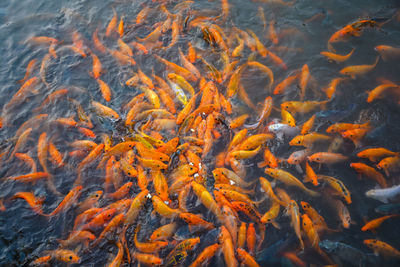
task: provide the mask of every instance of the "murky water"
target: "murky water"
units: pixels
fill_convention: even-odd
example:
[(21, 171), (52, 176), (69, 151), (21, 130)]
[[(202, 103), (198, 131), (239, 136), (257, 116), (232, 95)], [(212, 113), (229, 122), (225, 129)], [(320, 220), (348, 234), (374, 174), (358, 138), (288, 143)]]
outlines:
[[(175, 46), (166, 50), (154, 48), (147, 54), (134, 50), (135, 66), (120, 64), (108, 53), (101, 54), (93, 47), (92, 34), (98, 29), (105, 46), (113, 50), (118, 50), (117, 37), (103, 38), (105, 30), (115, 11), (125, 21), (125, 32), (122, 39), (127, 43), (146, 36), (154, 29), (153, 25), (166, 19), (156, 1), (0, 1), (0, 106), (4, 107), (21, 86), (16, 82), (23, 78), (28, 64), (33, 59), (39, 60), (33, 73), (38, 76), (42, 58), (48, 53), (48, 45), (31, 45), (25, 41), (32, 36), (47, 36), (62, 41), (56, 48), (58, 58), (52, 58), (47, 66), (44, 77), (47, 87), (42, 83), (19, 104), (2, 112), (6, 123), (0, 131), (2, 150), (13, 147), (17, 130), (25, 121), (40, 113), (34, 111), (48, 95), (61, 88), (69, 88), (68, 97), (78, 101), (87, 114), (94, 114), (91, 101), (97, 101), (115, 110), (122, 116), (122, 120), (116, 121), (91, 115), (96, 137), (93, 141), (101, 143), (101, 134), (111, 135), (117, 144), (132, 135), (124, 124), (125, 112), (120, 108), (140, 92), (138, 88), (124, 84), (139, 68), (150, 77), (152, 73), (166, 79), (165, 66), (155, 59), (154, 54), (179, 64), (178, 46), (186, 54), (188, 41), (194, 45), (200, 56), (221, 71), (224, 65), (220, 50), (211, 47), (204, 41), (202, 31), (196, 28), (182, 30)], [(257, 1), (229, 0), (230, 10), (226, 22), (216, 22), (231, 40), (226, 40), (232, 49), (237, 45), (232, 34), (234, 27), (244, 30), (251, 29), (270, 50), (278, 55), (287, 64), (287, 69), (278, 68), (269, 58), (264, 58), (246, 47), (238, 59), (242, 65), (250, 57), (271, 68), (274, 75), (275, 85), (307, 64), (312, 78), (304, 99), (321, 101), (327, 98), (322, 90), (331, 80), (340, 76), (339, 72), (343, 67), (351, 65), (372, 64), (378, 54), (373, 48), (378, 45), (400, 46), (400, 15), (395, 15), (400, 7), (399, 1), (294, 1), (293, 5), (283, 5), (276, 1)], [(320, 238), (343, 243), (358, 249), (367, 260), (360, 263), (356, 256), (346, 260), (339, 255), (329, 254), (334, 262), (341, 266), (386, 266), (399, 264), (394, 260), (375, 257), (363, 243), (364, 239), (375, 238), (386, 242), (400, 250), (400, 228), (399, 219), (388, 220), (374, 233), (359, 231), (365, 222), (381, 216), (373, 210), (381, 203), (365, 197), (364, 192), (377, 186), (372, 180), (357, 178), (357, 174), (349, 167), (349, 162), (358, 162), (357, 154), (362, 148), (384, 147), (393, 151), (400, 151), (400, 117), (398, 100), (387, 97), (370, 103), (366, 103), (367, 93), (386, 79), (398, 84), (399, 59), (384, 61), (380, 59), (373, 71), (356, 79), (350, 79), (338, 86), (334, 97), (325, 110), (316, 110), (315, 131), (323, 133), (328, 126), (337, 122), (360, 123), (370, 121), (374, 127), (366, 136), (360, 149), (355, 149), (351, 141), (345, 141), (339, 152), (351, 157), (349, 161), (331, 166), (322, 165), (318, 173), (338, 177), (351, 192), (353, 202), (348, 207), (353, 223), (350, 228), (324, 235)], [(15, 183), (2, 179), (0, 183), (0, 198), (4, 200), (6, 210), (0, 213), (0, 266), (19, 266), (28, 265), (47, 251), (59, 248), (58, 239), (67, 239), (77, 214), (74, 208), (51, 218), (35, 214), (24, 200), (9, 200), (16, 192), (29, 191), (45, 198), (43, 208), (45, 213), (49, 213), (56, 208), (62, 198), (50, 192), (43, 181), (32, 184)], [(51, 122), (60, 117), (73, 117), (77, 120), (76, 109), (67, 98), (60, 98), (40, 111), (49, 115), (45, 123), (35, 124), (27, 142), (20, 152), (28, 153), (41, 169), (37, 156), (38, 139), (43, 131), (66, 156), (71, 150), (69, 144), (75, 140), (88, 139), (80, 131)], [(255, 258), (261, 266), (293, 266), (281, 254), (285, 251), (294, 251), (298, 243), (289, 219), (282, 210), (277, 220), (281, 229), (267, 226), (264, 240)], [(272, 93), (264, 87), (270, 81), (259, 72), (246, 72), (242, 77), (242, 84), (257, 109), (250, 108), (238, 97), (232, 97), (233, 115), (223, 113), (227, 122), (241, 114), (250, 113), (249, 123), (255, 123), (265, 98)], [(337, 52), (343, 55), (355, 49), (348, 61), (338, 64), (328, 60), (319, 53), (327, 50), (327, 42), (333, 33), (348, 24), (362, 18), (370, 18), (386, 22), (382, 27), (366, 28), (361, 35), (333, 45)], [(112, 92), (111, 102), (103, 100), (97, 81), (91, 77), (92, 59), (90, 55), (85, 58), (63, 47), (72, 43), (72, 33), (79, 32), (85, 45), (97, 53), (105, 73), (100, 78), (108, 84)], [(217, 242), (218, 229), (192, 234), (179, 219), (179, 227), (167, 248), (160, 251), (159, 256), (164, 259), (178, 241), (199, 235), (201, 242), (182, 264), (188, 266), (204, 248)], [(330, 228), (340, 230), (340, 221), (325, 197), (311, 198), (295, 188), (279, 184), (296, 202), (307, 201), (322, 215)], [(108, 243), (78, 251), (83, 266), (105, 265), (114, 258), (118, 250), (111, 237)], [(67, 165), (59, 168), (51, 167), (56, 187), (65, 195), (70, 191), (77, 176), (76, 168), (82, 159), (65, 156)], [(141, 211), (136, 221), (142, 225), (140, 237), (144, 241), (154, 229), (170, 221), (154, 214), (150, 199)], [(190, 21), (199, 16), (216, 17), (220, 15), (221, 1), (195, 1), (181, 12)], [(215, 142), (211, 152), (202, 164), (208, 165), (207, 186), (212, 185), (216, 154), (225, 149), (235, 131), (220, 127), (222, 138)], [(82, 200), (91, 192), (103, 189), (104, 170), (96, 170), (95, 165), (83, 171), (85, 179)], [(3, 161), (0, 168), (1, 178), (29, 173), (30, 169), (15, 158), (9, 162)], [(260, 176), (268, 177), (256, 164), (263, 160), (260, 152), (256, 157), (241, 161), (247, 170), (246, 181), (254, 181)], [(290, 140), (285, 139), (283, 143), (276, 140), (268, 142), (271, 151), (279, 158), (286, 159), (299, 148), (287, 145)], [(273, 96), (274, 107), (279, 108), (281, 102), (299, 99), (299, 90), (295, 83), (281, 95)], [(310, 248), (297, 254), (306, 264), (329, 264)], [(203, 215), (205, 220), (216, 221), (197, 201), (194, 195), (188, 198), (190, 212)], [(268, 37), (268, 24), (273, 19), (280, 43), (275, 46)], [(151, 7), (150, 13), (142, 25), (135, 25), (136, 15), (145, 7)], [(135, 250), (133, 243), (134, 226), (127, 230), (128, 246), (133, 254)], [(212, 259), (210, 266), (223, 266), (225, 262), (221, 253)], [(208, 68), (198, 59), (195, 65), (209, 81)], [(258, 184), (251, 199), (260, 200), (265, 196)], [(313, 113), (296, 115), (297, 124), (302, 125)], [(165, 47), (171, 42), (170, 30), (159, 38)], [(301, 174), (292, 166), (282, 163), (281, 167), (301, 178)], [(269, 208), (269, 202), (265, 201), (257, 207), (263, 215)], [(169, 1), (166, 6), (173, 14), (180, 11), (172, 9), (180, 1)], [(140, 190), (135, 181), (128, 197), (135, 197)], [(392, 173), (387, 179), (392, 184), (398, 183), (398, 173)], [(217, 86), (219, 91), (224, 94), (230, 78)], [(165, 141), (175, 137), (176, 133), (162, 131)], [(269, 120), (280, 117), (280, 111), (273, 110)], [(261, 7), (267, 23), (265, 28), (259, 14)], [(102, 198), (99, 205), (104, 208), (111, 200)], [(199, 83), (193, 83), (195, 91), (199, 92)], [(316, 191), (325, 192), (325, 186), (319, 186)], [(252, 222), (246, 216), (240, 217), (244, 222)], [(64, 265), (58, 261), (52, 261), (52, 265)], [(176, 100), (179, 112), (183, 106)], [(132, 267), (138, 263), (132, 260)]]

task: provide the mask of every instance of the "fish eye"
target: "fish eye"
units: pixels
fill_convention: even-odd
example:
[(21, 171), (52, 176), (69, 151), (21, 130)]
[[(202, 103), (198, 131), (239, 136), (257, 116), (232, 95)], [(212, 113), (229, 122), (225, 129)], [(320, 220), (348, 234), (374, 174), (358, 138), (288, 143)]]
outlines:
[(73, 257), (71, 256), (69, 256), (69, 260), (72, 260)]
[(100, 196), (98, 195), (97, 193), (95, 196), (96, 198)]
[(296, 143), (300, 144), (302, 142), (300, 140)]
[(314, 160), (319, 161), (320, 161), (320, 157), (319, 159), (318, 157)]
[(272, 219), (268, 218), (267, 221), (270, 222), (271, 220)]
[(286, 105), (285, 108), (288, 109), (289, 107), (290, 106)]

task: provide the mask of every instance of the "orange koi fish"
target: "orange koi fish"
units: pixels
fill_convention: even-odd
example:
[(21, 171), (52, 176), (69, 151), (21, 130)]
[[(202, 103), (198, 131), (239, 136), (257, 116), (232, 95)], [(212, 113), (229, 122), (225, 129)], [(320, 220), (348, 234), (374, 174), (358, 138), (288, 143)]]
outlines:
[(204, 249), (190, 265), (189, 267), (199, 267), (207, 264), (215, 254), (218, 250), (220, 248), (220, 244), (216, 243), (205, 248)]
[(370, 148), (359, 152), (357, 155), (357, 157), (362, 158), (368, 158), (370, 161), (375, 162), (376, 162), (383, 158), (393, 156), (399, 156), (399, 153), (397, 152), (393, 152), (385, 148)]
[(57, 241), (61, 244), (59, 245), (64, 248), (65, 247), (73, 246), (82, 243), (86, 248), (88, 247), (90, 242), (95, 240), (97, 238), (91, 232), (84, 230), (82, 231), (72, 231), (66, 240), (59, 240)]
[(11, 200), (19, 198), (20, 198), (25, 200), (35, 213), (42, 215), (43, 215), (42, 207), (43, 201), (44, 203), (44, 198), (40, 197), (41, 198), (35, 197), (35, 195), (33, 193), (29, 192), (18, 192), (15, 194), (9, 199)]
[(271, 69), (264, 65), (259, 62), (255, 61), (248, 61), (244, 66), (256, 68), (265, 73), (268, 75), (269, 81), (268, 88), (271, 88), (274, 82), (274, 77), (273, 73)]
[(50, 190), (54, 193), (58, 195), (61, 195), (56, 188), (53, 182), (52, 176), (50, 174), (47, 168), (47, 163), (48, 147), (47, 136), (46, 132), (43, 132), (39, 137), (37, 148), (37, 153), (39, 161), (45, 173), (47, 173), (47, 184)]
[(309, 118), (311, 119), (309, 119), (305, 122), (304, 123), (301, 130), (301, 135), (305, 135), (309, 133), (312, 128), (313, 127), (316, 116), (315, 113), (314, 115)]
[(96, 160), (102, 153), (104, 148), (104, 144), (99, 144), (80, 162), (77, 168), (79, 174), (83, 169), (85, 167)]
[(101, 79), (97, 79), (98, 85), (99, 83), (100, 90), (104, 99), (108, 102), (111, 100), (111, 90), (107, 84), (103, 81)]
[(201, 227), (199, 228), (210, 230), (214, 228), (214, 226), (213, 224), (202, 219), (201, 217), (191, 213), (186, 213), (184, 212), (179, 214), (179, 217), (188, 224), (189, 224), (189, 229), (192, 233), (192, 229), (193, 229), (196, 227)]
[(91, 75), (96, 79), (101, 78), (99, 77), (103, 74), (102, 65), (98, 57), (93, 53), (91, 53), (93, 64), (92, 71)]
[(386, 45), (379, 45), (374, 48), (380, 55), (384, 61), (388, 61), (393, 60), (399, 57), (400, 55), (400, 48), (398, 48)]
[(361, 36), (361, 31), (364, 27), (369, 26), (371, 27), (380, 26), (376, 21), (372, 20), (359, 20), (357, 21), (347, 25), (333, 34), (330, 38), (328, 42), (329, 43), (331, 43), (345, 41), (348, 37), (353, 36), (357, 37)]
[(98, 206), (98, 200), (102, 197), (103, 193), (104, 192), (100, 190), (89, 194), (85, 200), (79, 203), (77, 211), (79, 213), (81, 213), (85, 211), (90, 209), (95, 208)]
[(158, 228), (151, 234), (150, 239), (151, 241), (164, 240), (168, 240), (174, 233), (176, 229), (177, 225), (176, 223), (171, 223), (162, 226)]
[(144, 6), (142, 10), (137, 14), (136, 19), (136, 24), (140, 24), (144, 22), (144, 21), (147, 17), (149, 14), (151, 10), (150, 7), (146, 6)]
[(26, 72), (24, 78), (18, 81), (17, 82), (17, 83), (22, 84), (25, 82), (32, 73), (35, 66), (37, 62), (37, 60), (35, 59), (31, 59), (33, 60), (30, 60), (26, 68)]
[(347, 79), (345, 78), (336, 78), (332, 80), (326, 88), (322, 89), (325, 93), (328, 98), (331, 99), (334, 95), (336, 91), (336, 89), (340, 82), (344, 81)]
[(330, 52), (324, 51), (319, 53), (324, 56), (329, 59), (327, 60), (334, 61), (337, 63), (341, 63), (348, 60), (352, 55), (354, 53), (355, 49), (354, 48), (346, 55), (341, 55)]
[(305, 96), (306, 88), (310, 78), (311, 77), (308, 65), (306, 64), (304, 64), (301, 70), (299, 77), (299, 84), (301, 91), (300, 96), (300, 100), (303, 101)]
[(379, 56), (378, 56), (375, 61), (372, 65), (358, 65), (350, 66), (343, 68), (340, 72), (341, 74), (350, 76), (353, 80), (354, 79), (358, 76), (363, 75), (373, 70), (377, 64), (379, 60)]
[(378, 86), (372, 90), (368, 92), (367, 103), (371, 103), (376, 100), (384, 97), (386, 93), (391, 91), (396, 90), (395, 92), (397, 92), (399, 88), (399, 86), (389, 81), (385, 81), (384, 83)]
[(51, 141), (50, 141), (48, 145), (48, 150), (50, 157), (50, 159), (56, 167), (62, 167), (64, 164), (63, 160), (63, 156), (61, 153)]
[(49, 251), (46, 253), (50, 255), (44, 256), (39, 258), (33, 262), (31, 263), (34, 265), (38, 264), (42, 265), (42, 264), (46, 263), (52, 259), (54, 259), (70, 264), (79, 264), (81, 260), (79, 256), (74, 253), (73, 251), (64, 249), (56, 249), (58, 250)]
[(301, 249), (304, 250), (304, 244), (301, 236), (300, 219), (300, 213), (298, 205), (295, 200), (291, 200), (288, 206), (288, 211), (291, 217), (291, 226), (293, 227), (297, 237), (299, 240)]
[(307, 148), (311, 148), (314, 144), (314, 143), (318, 143), (330, 141), (332, 138), (332, 137), (314, 132), (309, 134), (303, 135), (299, 135), (293, 138), (289, 143), (289, 145), (294, 146), (303, 146)]
[[(277, 218), (279, 214), (280, 208), (281, 205), (278, 202), (274, 201), (273, 201), (271, 206), (269, 210), (261, 217), (260, 222), (264, 224), (271, 223), (274, 227), (279, 229), (280, 228), (278, 224), (275, 222), (275, 218)], [(285, 206), (287, 206), (286, 204)]]
[(399, 251), (393, 247), (386, 243), (382, 241), (374, 239), (366, 239), (368, 240), (364, 240), (364, 244), (370, 248), (374, 251), (374, 253), (387, 257), (391, 257), (400, 258), (400, 251)]
[(292, 127), (295, 127), (296, 125), (296, 121), (292, 115), (287, 111), (283, 109), (281, 110), (282, 122), (282, 123), (287, 124)]
[(374, 232), (382, 223), (388, 219), (400, 216), (400, 215), (396, 214), (392, 215), (389, 215), (378, 218), (370, 221), (365, 224), (361, 229), (361, 230), (365, 232), (366, 231), (370, 231)]
[(116, 112), (112, 109), (106, 106), (105, 106), (98, 102), (94, 101), (92, 101), (91, 104), (97, 114), (102, 117), (114, 119), (118, 119), (119, 117), (118, 113)]
[(235, 257), (235, 253), (231, 235), (227, 229), (226, 230), (225, 226), (221, 226), (221, 231), (219, 235), (219, 239), (224, 257), (225, 263), (228, 267), (237, 267), (238, 265), (237, 261)]
[(351, 167), (357, 172), (361, 175), (366, 177), (367, 178), (374, 180), (379, 184), (381, 188), (385, 188), (387, 187), (387, 183), (383, 175), (374, 169), (374, 168), (367, 165), (363, 163), (351, 163), (350, 166)]
[(205, 187), (198, 183), (192, 180), (191, 185), (193, 190), (196, 195), (203, 205), (209, 210), (218, 218), (220, 219), (222, 215), (220, 210), (215, 200)]
[(178, 216), (181, 212), (181, 211), (177, 209), (173, 209), (167, 206), (161, 198), (153, 194), (152, 199), (154, 209), (157, 213), (163, 217), (168, 218), (174, 218)]
[[(187, 254), (188, 251), (193, 249), (196, 245), (200, 243), (200, 238), (198, 237), (194, 237), (196, 238), (189, 238), (182, 241), (174, 247), (174, 249), (167, 255), (166, 259), (166, 263), (168, 266), (173, 265), (178, 265), (187, 257), (188, 253)], [(184, 257), (179, 257), (178, 255), (182, 255)]]
[(122, 16), (118, 25), (118, 32), (120, 36), (120, 38), (122, 38), (124, 34), (124, 22)]
[(325, 230), (330, 230), (327, 225), (323, 217), (308, 203), (304, 201), (301, 201), (301, 206), (302, 208), (311, 220), (312, 220), (313, 224), (317, 231), (319, 233)]
[(108, 25), (106, 29), (106, 34), (105, 32), (106, 37), (110, 37), (110, 36), (114, 30), (115, 31), (116, 31), (118, 20), (116, 11), (113, 8), (113, 12), (114, 14)]
[(121, 199), (127, 196), (133, 184), (132, 182), (128, 182), (122, 186), (116, 191), (113, 193), (107, 194), (106, 197), (113, 199), (117, 199), (115, 200)]
[(264, 191), (269, 197), (270, 198), (275, 202), (279, 203), (279, 205), (281, 205), (285, 207), (289, 204), (285, 202), (280, 200), (275, 194), (273, 191), (272, 187), (269, 181), (263, 177), (261, 177), (259, 178), (261, 186)]
[(98, 36), (98, 28), (95, 28), (97, 29), (93, 32), (92, 39), (94, 43), (94, 47), (100, 52), (104, 54), (105, 52), (106, 54), (106, 49), (105, 47), (100, 40)]
[(37, 172), (37, 168), (36, 163), (28, 154), (22, 153), (15, 153), (15, 157), (21, 160), (25, 163), (31, 167), (31, 173), (33, 173)]
[(11, 177), (7, 177), (8, 180), (21, 182), (24, 183), (35, 182), (40, 179), (47, 178), (50, 176), (48, 173), (44, 172), (34, 172), (36, 173), (31, 173), (24, 175), (17, 176)]
[(70, 190), (70, 191), (60, 203), (50, 214), (46, 214), (45, 216), (47, 216), (51, 217), (60, 213), (68, 209), (74, 204), (76, 203), (82, 192), (83, 186), (77, 186)]
[(247, 252), (243, 249), (239, 247), (236, 251), (240, 262), (246, 266), (253, 267), (258, 267), (260, 266), (256, 261), (253, 256), (252, 256)]
[(384, 170), (386, 175), (389, 176), (390, 172), (394, 172), (398, 170), (400, 167), (400, 157), (396, 156), (392, 157), (387, 157), (381, 160), (377, 165), (378, 168)]
[(135, 252), (134, 251), (133, 255), (139, 263), (146, 265), (154, 266), (158, 266), (162, 264), (163, 262), (163, 260), (161, 258), (157, 257), (152, 254), (148, 254)]
[(307, 157), (308, 160), (312, 162), (322, 163), (330, 165), (338, 163), (345, 161), (349, 159), (348, 157), (338, 153), (322, 152), (318, 152), (320, 153), (315, 153), (310, 156)]
[(304, 178), (304, 182), (313, 182), (311, 183), (315, 186), (318, 186), (319, 182), (318, 181), (318, 177), (317, 175), (311, 167), (307, 161), (306, 163), (306, 174)]
[(295, 74), (295, 75), (288, 76), (288, 77), (283, 80), (283, 81), (276, 85), (276, 86), (274, 89), (273, 94), (275, 95), (279, 94), (283, 94), (286, 89), (296, 81), (299, 76), (299, 74)]
[(117, 254), (114, 259), (113, 259), (109, 265), (111, 267), (113, 267), (120, 266), (123, 260), (124, 254), (124, 248), (121, 241), (118, 241), (117, 244), (118, 250)]
[(358, 129), (347, 130), (347, 131), (341, 133), (342, 137), (345, 138), (350, 139), (354, 144), (356, 148), (360, 147), (362, 145), (361, 141), (365, 136), (371, 129), (369, 128), (363, 129), (365, 128), (360, 128)]
[(305, 187), (303, 183), (301, 183), (298, 179), (288, 172), (285, 171), (277, 168), (274, 169), (270, 168), (265, 168), (265, 173), (269, 175), (273, 178), (281, 181), (289, 186), (294, 186), (299, 188), (311, 196), (315, 197), (320, 195), (316, 192), (309, 189)]
[(139, 224), (135, 230), (134, 241), (134, 243), (136, 248), (140, 251), (144, 253), (155, 253), (157, 252), (168, 245), (168, 242), (164, 241), (159, 241), (145, 242), (139, 242), (137, 238), (137, 234), (140, 230), (141, 226)]
[(50, 103), (54, 102), (59, 98), (60, 98), (65, 95), (69, 93), (69, 90), (67, 89), (60, 89), (53, 92), (54, 93), (49, 94), (39, 107), (35, 109), (35, 112), (40, 112), (44, 107)]
[(271, 168), (277, 168), (278, 166), (279, 161), (272, 153), (268, 148), (269, 147), (265, 147), (264, 151), (264, 155), (263, 157), (264, 161), (263, 162), (259, 162), (257, 166), (260, 168), (262, 168), (267, 166)]
[(240, 248), (244, 248), (245, 246), (246, 240), (246, 236), (247, 230), (246, 223), (244, 222), (242, 222), (240, 227), (238, 231), (237, 243), (237, 247)]
[(138, 194), (136, 196), (132, 201), (127, 212), (126, 211), (126, 216), (124, 224), (126, 225), (130, 225), (134, 223), (142, 207), (145, 203), (147, 200), (147, 196), (149, 193), (150, 192), (146, 189), (144, 189)]
[[(78, 220), (78, 217), (76, 218), (74, 226), (74, 231), (83, 221), (90, 220), (89, 223), (86, 224), (81, 227), (78, 227), (82, 230), (86, 230), (87, 229), (91, 230), (98, 229), (104, 225), (107, 222), (112, 219), (117, 210), (114, 208), (107, 209), (103, 211), (101, 211), (102, 209), (95, 208), (84, 212), (83, 214), (82, 212), (82, 219)], [(89, 216), (90, 213), (94, 213), (90, 215)]]
[(330, 187), (334, 189), (336, 194), (337, 193), (340, 196), (345, 200), (347, 204), (351, 204), (352, 202), (350, 192), (343, 183), (339, 180), (333, 177), (328, 176), (324, 175), (318, 175), (318, 178), (322, 180), (327, 183)]
[(329, 101), (306, 101), (302, 102), (298, 101), (287, 101), (289, 102), (284, 102), (281, 104), (281, 108), (291, 112), (292, 115), (295, 115), (297, 113), (302, 113), (302, 114), (311, 112), (319, 108), (321, 109), (325, 109), (325, 107), (328, 102)]
[(368, 123), (360, 124), (343, 123), (339, 123), (333, 124), (327, 128), (326, 132), (329, 133), (340, 133), (344, 132), (348, 130), (359, 129), (366, 129), (370, 128), (370, 122), (366, 122)]
[(32, 128), (28, 128), (19, 136), (17, 141), (12, 152), (11, 153), (10, 157), (9, 157), (8, 161), (11, 161), (20, 148), (21, 148), (27, 143), (28, 139), (29, 136), (32, 131)]
[(112, 218), (105, 228), (103, 230), (97, 239), (92, 243), (91, 247), (97, 246), (106, 236), (111, 234), (120, 226), (123, 222), (124, 224), (125, 214), (121, 213)]

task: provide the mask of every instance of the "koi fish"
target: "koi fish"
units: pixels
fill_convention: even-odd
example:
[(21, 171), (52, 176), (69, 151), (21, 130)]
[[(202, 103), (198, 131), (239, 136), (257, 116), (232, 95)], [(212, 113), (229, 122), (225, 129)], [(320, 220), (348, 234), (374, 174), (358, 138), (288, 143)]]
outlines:
[(377, 64), (379, 60), (379, 56), (378, 56), (375, 61), (372, 65), (358, 65), (350, 66), (343, 68), (340, 72), (341, 74), (350, 76), (353, 80), (354, 79), (358, 76), (363, 75), (369, 72), (374, 69)]
[(400, 251), (399, 251), (390, 245), (385, 242), (379, 240), (373, 239), (366, 239), (365, 241), (364, 239), (364, 244), (374, 251), (375, 254), (380, 255), (387, 257), (394, 257), (399, 258), (400, 256)]
[(273, 178), (278, 180), (290, 186), (294, 186), (299, 188), (311, 196), (315, 197), (319, 196), (319, 193), (311, 190), (305, 187), (303, 183), (301, 183), (298, 179), (288, 172), (285, 171), (277, 168), (274, 169), (270, 168), (265, 168), (265, 173), (269, 175)]
[(346, 55), (341, 55), (330, 52), (328, 52), (324, 51), (319, 53), (324, 56), (329, 59), (329, 60), (334, 61), (337, 63), (341, 63), (348, 60), (352, 55), (354, 53), (355, 49), (354, 48)]
[(396, 152), (393, 152), (385, 148), (368, 148), (370, 149), (366, 149), (357, 153), (357, 157), (362, 158), (368, 158), (370, 161), (375, 162), (376, 162), (383, 158), (393, 156), (397, 156), (400, 154)]
[(366, 177), (367, 178), (374, 180), (382, 187), (380, 188), (386, 188), (387, 186), (386, 180), (385, 180), (384, 176), (373, 168), (363, 163), (351, 163), (350, 166), (352, 168), (361, 175)]
[(395, 214), (397, 215), (389, 215), (378, 218), (370, 221), (365, 224), (361, 229), (361, 230), (365, 232), (366, 231), (372, 231), (374, 232), (382, 223), (388, 219), (395, 217), (396, 217), (400, 216), (400, 215)]

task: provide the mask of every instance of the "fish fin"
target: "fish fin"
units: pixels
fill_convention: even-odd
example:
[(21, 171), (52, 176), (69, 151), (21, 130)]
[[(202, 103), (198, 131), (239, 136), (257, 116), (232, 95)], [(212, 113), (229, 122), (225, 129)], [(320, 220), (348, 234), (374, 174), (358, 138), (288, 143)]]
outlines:
[(191, 233), (193, 233), (195, 230), (195, 226), (191, 225), (188, 225), (189, 231)]
[(264, 202), (266, 198), (267, 200), (267, 196), (265, 194), (264, 196), (261, 200), (255, 201), (253, 201), (253, 204), (257, 205), (263, 202), (263, 200)]
[(277, 229), (281, 229), (281, 228), (279, 224), (280, 223), (275, 222), (277, 221), (272, 221), (271, 224)]
[(262, 168), (267, 166), (267, 164), (264, 160), (263, 162), (260, 162), (257, 164), (258, 168)]
[(312, 182), (312, 179), (310, 178), (306, 175), (304, 175), (303, 178), (303, 182), (307, 183), (308, 182)]

